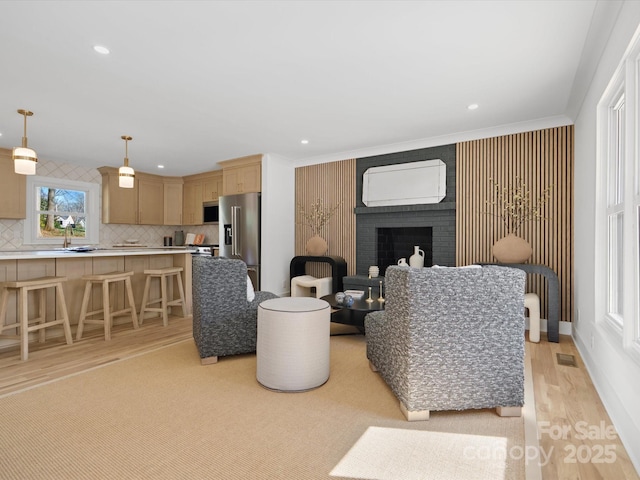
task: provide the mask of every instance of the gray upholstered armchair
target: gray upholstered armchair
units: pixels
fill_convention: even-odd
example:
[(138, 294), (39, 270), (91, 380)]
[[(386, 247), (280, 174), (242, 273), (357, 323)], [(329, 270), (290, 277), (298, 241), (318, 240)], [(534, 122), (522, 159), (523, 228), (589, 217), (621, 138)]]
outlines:
[(257, 308), (262, 301), (277, 297), (277, 295), (267, 292), (256, 291), (254, 300), (248, 301), (247, 277), (247, 265), (241, 260), (209, 256), (193, 256), (192, 286), (193, 294), (193, 334), (202, 364), (216, 363), (219, 356), (255, 352), (257, 335)]
[(514, 268), (491, 266), (472, 268), (412, 268), (392, 266), (385, 273), (386, 297), (385, 311), (368, 314), (365, 320), (368, 359), (373, 370), (378, 371), (400, 401), (400, 407), (409, 421), (429, 419), (429, 411), (497, 408), (498, 414), (505, 416), (519, 416), (524, 402), (524, 310), (525, 272)]

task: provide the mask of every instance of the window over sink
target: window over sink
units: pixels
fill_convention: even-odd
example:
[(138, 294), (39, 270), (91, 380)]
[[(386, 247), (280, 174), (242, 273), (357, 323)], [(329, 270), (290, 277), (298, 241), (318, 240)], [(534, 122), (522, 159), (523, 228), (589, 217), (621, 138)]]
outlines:
[(99, 210), (99, 184), (55, 178), (36, 176), (29, 176), (27, 180), (27, 215), (24, 224), (24, 243), (35, 245), (49, 245), (62, 246), (66, 232), (70, 237), (73, 244), (99, 244), (100, 215)]

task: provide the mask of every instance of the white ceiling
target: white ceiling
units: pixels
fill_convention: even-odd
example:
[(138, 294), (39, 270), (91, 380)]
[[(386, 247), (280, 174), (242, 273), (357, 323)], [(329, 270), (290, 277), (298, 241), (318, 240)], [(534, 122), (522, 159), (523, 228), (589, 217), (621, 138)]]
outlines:
[[(156, 164), (165, 164), (164, 175), (183, 175), (214, 169), (217, 161), (258, 153), (274, 153), (299, 162), (344, 152), (550, 118), (570, 124), (578, 109), (620, 2), (563, 0), (505, 1), (146, 1), (0, 1), (0, 147), (11, 148), (20, 144), (23, 120), (15, 111), (21, 107), (35, 112), (28, 122), (28, 141), (42, 159), (96, 166), (120, 166), (125, 153), (121, 135), (132, 135), (128, 155), (135, 170), (158, 172)], [(91, 49), (96, 44), (107, 46), (112, 54), (103, 57)], [(481, 106), (473, 112), (465, 107), (473, 102)]]

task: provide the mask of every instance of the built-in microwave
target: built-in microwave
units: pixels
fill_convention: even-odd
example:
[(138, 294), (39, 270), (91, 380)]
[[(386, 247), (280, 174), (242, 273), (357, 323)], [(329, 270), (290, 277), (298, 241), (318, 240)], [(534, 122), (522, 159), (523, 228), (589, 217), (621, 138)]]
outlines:
[(203, 202), (203, 224), (219, 224), (219, 207), (218, 202)]

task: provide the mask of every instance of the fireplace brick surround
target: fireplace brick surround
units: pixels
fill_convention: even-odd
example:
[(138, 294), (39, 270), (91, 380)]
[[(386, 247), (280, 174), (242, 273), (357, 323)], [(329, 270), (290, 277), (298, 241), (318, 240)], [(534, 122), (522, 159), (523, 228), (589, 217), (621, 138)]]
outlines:
[[(450, 145), (400, 152), (357, 159), (356, 166), (356, 239), (357, 243), (356, 254), (356, 275), (367, 275), (369, 266), (377, 264), (377, 228), (420, 227), (432, 227), (432, 261), (434, 265), (455, 266), (456, 243), (455, 239), (456, 227), (455, 195), (456, 189), (456, 145)], [(374, 207), (366, 207), (362, 202), (362, 177), (367, 168), (440, 158), (446, 165), (446, 195), (442, 202), (433, 204)], [(408, 252), (406, 256), (410, 256), (412, 252)]]

